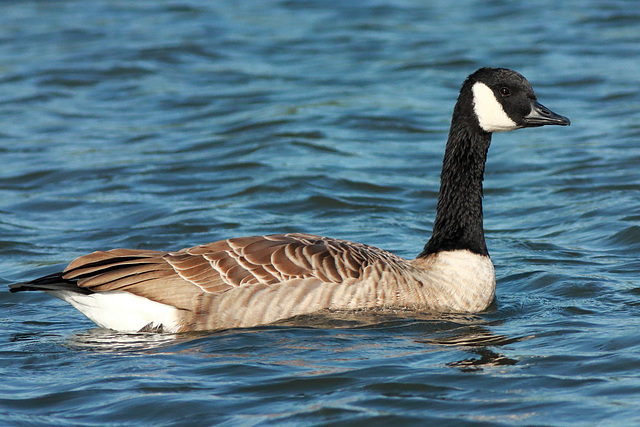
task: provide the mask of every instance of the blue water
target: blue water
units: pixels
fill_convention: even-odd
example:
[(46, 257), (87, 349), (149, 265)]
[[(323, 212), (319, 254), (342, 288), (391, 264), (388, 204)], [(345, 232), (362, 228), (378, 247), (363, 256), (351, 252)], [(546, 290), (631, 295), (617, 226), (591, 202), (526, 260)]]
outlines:
[[(383, 0), (345, 1), (63, 1), (0, 2), (0, 286), (0, 425), (368, 425), (639, 425), (640, 421), (640, 6), (628, 1), (518, 2)], [(462, 80), (480, 66), (505, 66), (518, 70), (531, 81), (542, 104), (572, 119), (572, 127), (530, 129), (494, 136), (485, 177), (485, 229), (498, 280), (496, 303), (486, 312), (471, 316), (342, 314), (331, 317), (311, 316), (268, 327), (186, 335), (122, 334), (99, 329), (70, 306), (39, 293), (10, 294), (5, 285), (55, 271), (75, 257), (99, 249), (122, 247), (172, 250), (233, 236), (298, 231), (358, 241), (413, 258), (428, 239), (434, 217), (441, 161), (452, 109)]]

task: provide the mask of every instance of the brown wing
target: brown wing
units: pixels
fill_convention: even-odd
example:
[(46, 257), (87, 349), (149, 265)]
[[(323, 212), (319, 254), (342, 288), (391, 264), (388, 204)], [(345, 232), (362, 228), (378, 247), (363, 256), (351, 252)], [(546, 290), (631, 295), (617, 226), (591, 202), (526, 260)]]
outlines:
[(380, 261), (392, 265), (404, 260), (379, 249), (345, 241), (304, 234), (288, 234), (247, 237), (225, 240), (168, 253), (153, 251), (119, 249), (103, 252), (96, 252), (76, 259), (65, 269), (63, 279), (77, 280), (77, 286), (95, 291), (122, 290), (183, 309), (192, 310), (195, 306), (197, 297), (204, 293), (213, 294), (222, 293), (232, 288), (259, 284), (270, 285), (294, 279), (316, 278), (323, 282), (340, 282), (346, 279), (359, 277), (366, 266), (373, 262)]

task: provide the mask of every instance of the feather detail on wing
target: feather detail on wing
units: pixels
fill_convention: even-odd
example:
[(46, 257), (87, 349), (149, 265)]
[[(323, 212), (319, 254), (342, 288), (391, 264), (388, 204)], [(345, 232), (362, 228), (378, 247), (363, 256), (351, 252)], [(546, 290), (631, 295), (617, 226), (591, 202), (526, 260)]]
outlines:
[(77, 280), (78, 287), (96, 292), (117, 290), (125, 291), (185, 310), (194, 310), (197, 306), (198, 297), (204, 294), (220, 294), (234, 288), (255, 285), (269, 287), (281, 282), (310, 279), (326, 283), (339, 283), (349, 279), (361, 277), (365, 268), (374, 263), (382, 263), (392, 270), (405, 264), (405, 260), (385, 251), (370, 246), (306, 234), (285, 234), (237, 238), (225, 240), (172, 252), (118, 249), (104, 252), (97, 252), (75, 259), (63, 272), (63, 280)]

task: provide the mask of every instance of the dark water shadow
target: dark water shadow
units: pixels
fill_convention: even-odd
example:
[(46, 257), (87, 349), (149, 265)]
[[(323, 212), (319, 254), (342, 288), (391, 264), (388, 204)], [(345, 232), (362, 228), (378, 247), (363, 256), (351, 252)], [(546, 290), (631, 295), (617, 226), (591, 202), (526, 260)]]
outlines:
[(439, 346), (450, 347), (454, 347), (472, 354), (476, 357), (471, 357), (447, 363), (447, 366), (458, 368), (464, 372), (473, 372), (483, 370), (484, 368), (500, 366), (511, 366), (518, 363), (518, 359), (511, 358), (495, 350), (496, 347), (501, 347), (518, 342), (534, 338), (531, 336), (509, 337), (505, 335), (495, 334), (485, 326), (479, 325), (470, 325), (460, 327), (438, 334), (439, 336), (415, 341), (422, 343)]

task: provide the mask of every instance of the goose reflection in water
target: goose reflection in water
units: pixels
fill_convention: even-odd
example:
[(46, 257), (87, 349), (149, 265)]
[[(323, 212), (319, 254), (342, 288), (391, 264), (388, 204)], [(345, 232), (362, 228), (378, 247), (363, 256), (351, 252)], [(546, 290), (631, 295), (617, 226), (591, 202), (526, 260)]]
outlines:
[(481, 370), (486, 367), (499, 366), (509, 366), (514, 365), (519, 361), (492, 350), (492, 347), (500, 347), (521, 341), (532, 339), (534, 336), (509, 337), (491, 332), (488, 328), (480, 325), (467, 325), (451, 330), (445, 331), (442, 337), (437, 337), (417, 341), (424, 343), (441, 346), (454, 347), (477, 354), (480, 358), (467, 358), (457, 361), (447, 363), (447, 366), (459, 368), (463, 371), (469, 372)]
[[(253, 358), (268, 359), (277, 364), (303, 366), (306, 362), (293, 352), (303, 349), (327, 351), (340, 353), (340, 357), (349, 360), (348, 352), (353, 351), (361, 359), (363, 347), (384, 349), (388, 345), (379, 340), (359, 340), (352, 346), (346, 345), (345, 339), (353, 338), (352, 334), (373, 333), (383, 331), (388, 338), (407, 340), (420, 344), (427, 353), (439, 348), (457, 350), (472, 354), (473, 356), (445, 363), (449, 367), (457, 368), (464, 372), (472, 372), (491, 367), (515, 365), (519, 361), (504, 355), (495, 349), (532, 338), (532, 336), (510, 337), (492, 332), (487, 321), (476, 315), (419, 313), (398, 311), (364, 310), (360, 312), (346, 311), (327, 311), (286, 320), (274, 325), (252, 328), (178, 334), (168, 333), (124, 333), (101, 328), (96, 328), (76, 333), (66, 338), (60, 337), (62, 345), (73, 350), (90, 351), (115, 354), (197, 352), (205, 356), (220, 356), (219, 351), (222, 344), (226, 358), (240, 358), (246, 362)], [(254, 342), (258, 337), (268, 340), (270, 335), (275, 341), (273, 349), (277, 358), (271, 357), (268, 351), (259, 355), (246, 352), (246, 342)], [(310, 342), (304, 338), (317, 333), (340, 340), (339, 349), (314, 339)], [(15, 334), (13, 341), (39, 340), (43, 332)], [(313, 369), (316, 374), (344, 371), (345, 366), (328, 368)], [(393, 351), (389, 347), (390, 352), (384, 351), (382, 358), (401, 356), (408, 349)], [(415, 353), (415, 348), (408, 352)]]

